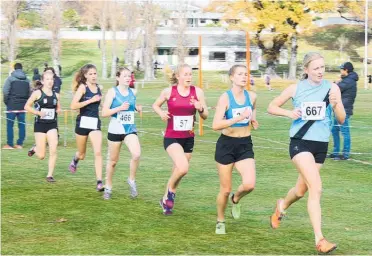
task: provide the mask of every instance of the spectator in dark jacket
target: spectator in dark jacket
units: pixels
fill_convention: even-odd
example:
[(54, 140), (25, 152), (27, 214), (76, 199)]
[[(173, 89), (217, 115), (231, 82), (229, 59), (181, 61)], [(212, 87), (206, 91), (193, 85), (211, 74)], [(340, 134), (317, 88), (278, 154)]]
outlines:
[(54, 78), (54, 82), (52, 90), (56, 93), (60, 94), (62, 82), (61, 78), (57, 76), (53, 67), (47, 67), (44, 71), (44, 72), (49, 71), (53, 72)]
[[(339, 87), (341, 92), (342, 102), (344, 106), (346, 114), (345, 122), (341, 125), (337, 122), (336, 118), (334, 118), (332, 130), (333, 139), (334, 143), (333, 153), (329, 155), (330, 158), (334, 158), (336, 160), (348, 160), (350, 156), (351, 145), (350, 130), (349, 128), (350, 124), (349, 120), (353, 114), (353, 107), (357, 92), (357, 82), (359, 79), (358, 75), (354, 72), (354, 68), (351, 62), (346, 62), (340, 66), (341, 79), (336, 83)], [(344, 140), (343, 147), (343, 151), (340, 155), (340, 130)]]
[[(7, 111), (24, 111), (24, 106), (28, 99), (30, 95), (30, 83), (22, 69), (22, 65), (19, 63), (14, 64), (14, 70), (11, 74), (5, 81), (3, 89), (4, 102), (6, 106)], [(6, 112), (7, 122), (7, 145), (4, 146), (3, 149), (15, 149), (13, 148), (21, 149), (24, 141), (26, 133), (25, 126), (25, 113)], [(16, 116), (18, 121), (19, 137), (15, 146), (14, 145), (14, 133), (13, 129), (14, 123)]]
[(36, 81), (39, 80), (40, 82), (41, 78), (41, 75), (39, 73), (39, 69), (38, 68), (34, 68), (33, 72), (34, 74), (32, 80), (32, 81)]

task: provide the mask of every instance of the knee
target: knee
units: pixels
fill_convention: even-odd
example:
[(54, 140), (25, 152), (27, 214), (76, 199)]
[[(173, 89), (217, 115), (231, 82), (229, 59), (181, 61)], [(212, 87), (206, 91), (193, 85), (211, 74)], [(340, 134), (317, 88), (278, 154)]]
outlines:
[(140, 157), (141, 152), (140, 154), (140, 152), (135, 152), (137, 153), (132, 153), (131, 159), (134, 161), (139, 161)]
[(226, 186), (226, 187), (221, 186), (220, 189), (220, 195), (222, 195), (224, 197), (229, 197), (229, 196), (231, 192), (231, 188), (230, 186)]
[(318, 196), (320, 197), (322, 193), (322, 185), (320, 184), (318, 185), (314, 185), (309, 187), (309, 193), (312, 195)]
[(255, 186), (254, 184), (248, 183), (244, 183), (246, 184), (242, 184), (243, 188), (244, 191), (247, 192), (252, 192), (254, 190)]
[(117, 160), (112, 160), (108, 161), (108, 163), (110, 167), (115, 168), (116, 164), (117, 164)]
[(36, 154), (38, 158), (38, 159), (42, 160), (45, 159), (45, 151), (44, 153)]
[(97, 159), (97, 157), (102, 157), (102, 155), (101, 151), (96, 151), (94, 154), (94, 155)]
[(189, 164), (190, 163), (186, 162), (178, 166), (177, 167), (177, 171), (183, 176), (185, 176), (188, 172), (189, 168)]
[(49, 155), (52, 156), (56, 156), (57, 154), (57, 149), (49, 149)]

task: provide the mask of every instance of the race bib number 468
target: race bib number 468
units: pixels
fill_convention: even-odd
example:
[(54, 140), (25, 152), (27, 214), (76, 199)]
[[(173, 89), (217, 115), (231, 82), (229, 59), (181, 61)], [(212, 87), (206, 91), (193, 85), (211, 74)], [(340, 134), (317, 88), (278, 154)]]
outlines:
[(117, 113), (117, 118), (121, 124), (134, 124), (134, 111), (121, 111)]
[(193, 126), (193, 117), (192, 115), (190, 116), (173, 116), (173, 127), (174, 131), (188, 131), (192, 130)]
[(326, 103), (324, 102), (303, 102), (301, 106), (302, 118), (302, 120), (324, 120), (325, 118), (326, 107)]

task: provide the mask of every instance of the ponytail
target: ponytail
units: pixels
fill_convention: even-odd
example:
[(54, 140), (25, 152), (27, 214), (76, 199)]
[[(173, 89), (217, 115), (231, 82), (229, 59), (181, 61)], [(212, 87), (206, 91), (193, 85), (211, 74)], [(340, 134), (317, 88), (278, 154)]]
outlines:
[(77, 72), (76, 73), (72, 82), (72, 91), (75, 92), (76, 92), (80, 84), (85, 84), (86, 82), (85, 74), (90, 70), (88, 69), (93, 69), (97, 70), (96, 66), (95, 66), (92, 64), (87, 64), (82, 67), (81, 67), (79, 71)]
[(41, 81), (40, 80), (36, 80), (34, 83), (34, 90), (37, 90), (42, 89), (43, 85)]

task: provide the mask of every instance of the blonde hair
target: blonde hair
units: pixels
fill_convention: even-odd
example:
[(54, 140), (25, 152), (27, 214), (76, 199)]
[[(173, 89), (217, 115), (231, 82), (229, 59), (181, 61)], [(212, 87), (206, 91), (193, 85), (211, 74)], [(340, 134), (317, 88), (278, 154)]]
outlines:
[(72, 82), (72, 89), (75, 93), (76, 92), (80, 84), (85, 84), (86, 82), (85, 74), (91, 69), (93, 69), (97, 70), (96, 66), (92, 64), (87, 64), (80, 68), (80, 70), (76, 73)]
[(304, 57), (302, 65), (303, 67), (303, 73), (301, 75), (301, 80), (304, 80), (308, 78), (308, 73), (307, 75), (304, 71), (306, 67), (307, 69), (309, 65), (312, 61), (322, 58), (323, 60), (324, 58), (320, 53), (316, 52), (308, 52)]
[(178, 80), (176, 76), (177, 75), (179, 75), (180, 71), (184, 68), (186, 67), (191, 68), (188, 64), (179, 64), (173, 72), (171, 78), (170, 77), (170, 82), (173, 84), (178, 84)]

